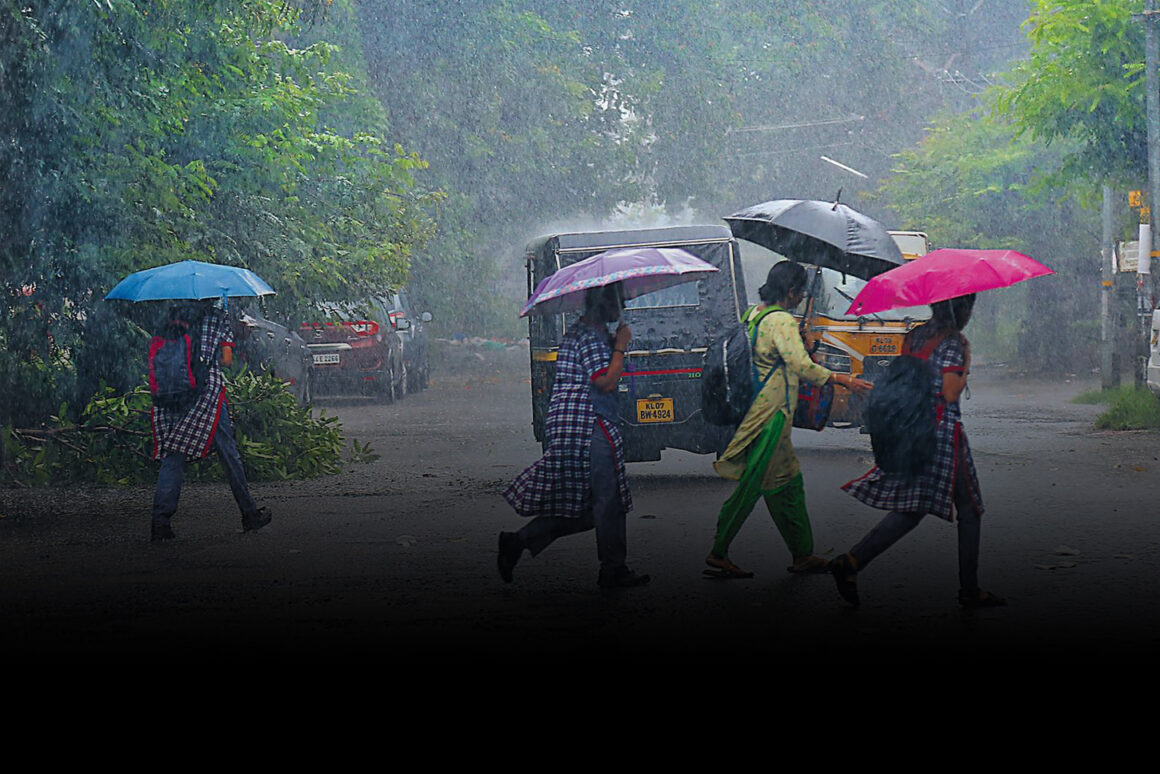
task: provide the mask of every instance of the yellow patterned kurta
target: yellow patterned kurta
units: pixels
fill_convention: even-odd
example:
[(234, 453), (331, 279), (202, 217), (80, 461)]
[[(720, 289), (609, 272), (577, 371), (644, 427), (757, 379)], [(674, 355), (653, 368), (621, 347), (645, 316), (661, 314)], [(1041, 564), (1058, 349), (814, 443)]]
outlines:
[[(768, 492), (781, 488), (799, 474), (800, 468), (791, 442), (789, 429), (796, 406), (800, 378), (821, 386), (832, 376), (829, 370), (811, 360), (802, 341), (796, 320), (786, 311), (773, 311), (760, 321), (753, 357), (760, 377), (764, 379), (771, 369), (776, 367), (784, 360), (786, 367), (777, 368), (751, 406), (721, 458), (714, 463), (715, 470), (723, 478), (739, 480), (745, 470), (750, 448), (777, 410), (786, 412), (786, 427), (765, 471), (761, 490)], [(742, 322), (747, 323), (766, 307), (758, 306), (748, 310)]]

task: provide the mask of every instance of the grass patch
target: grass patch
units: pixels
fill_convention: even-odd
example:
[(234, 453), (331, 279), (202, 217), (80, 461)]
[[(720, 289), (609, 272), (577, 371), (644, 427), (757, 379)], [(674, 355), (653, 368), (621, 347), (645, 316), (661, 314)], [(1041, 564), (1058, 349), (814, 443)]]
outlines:
[(1097, 428), (1119, 430), (1160, 428), (1160, 401), (1148, 389), (1123, 386), (1112, 390), (1084, 392), (1072, 401), (1078, 403), (1105, 404), (1109, 407), (1097, 417), (1095, 424)]
[(1106, 404), (1111, 402), (1114, 396), (1129, 388), (1120, 387), (1109, 390), (1094, 389), (1083, 392), (1073, 398), (1071, 402), (1075, 404), (1093, 405), (1096, 404)]

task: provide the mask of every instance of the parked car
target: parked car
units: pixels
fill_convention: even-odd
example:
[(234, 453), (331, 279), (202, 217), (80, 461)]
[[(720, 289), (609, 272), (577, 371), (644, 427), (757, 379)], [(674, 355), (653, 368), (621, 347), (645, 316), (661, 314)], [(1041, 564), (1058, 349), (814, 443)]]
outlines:
[(426, 311), (418, 315), (414, 314), (405, 291), (399, 291), (389, 298), (390, 314), (403, 343), (403, 354), (408, 376), (408, 391), (417, 392), (429, 386), (430, 378), (428, 335), (424, 324), (432, 320), (432, 314)]
[(316, 395), (370, 395), (387, 404), (406, 395), (408, 379), (403, 343), (391, 314), (390, 308), (383, 299), (375, 297), (358, 304), (333, 303), (321, 305), (319, 321), (301, 323), (300, 332), (311, 353), (314, 372), (313, 388)]
[(253, 370), (272, 374), (288, 383), (299, 403), (305, 405), (313, 400), (313, 374), (312, 355), (305, 341), (295, 332), (284, 326), (263, 317), (257, 308), (239, 313), (234, 319), (234, 329), (236, 353), (239, 360)]

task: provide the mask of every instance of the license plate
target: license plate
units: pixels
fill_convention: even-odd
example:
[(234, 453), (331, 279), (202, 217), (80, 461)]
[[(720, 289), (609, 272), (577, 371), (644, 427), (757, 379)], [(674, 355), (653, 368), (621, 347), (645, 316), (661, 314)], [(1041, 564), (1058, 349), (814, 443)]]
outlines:
[(323, 354), (313, 354), (313, 362), (315, 365), (328, 364), (336, 364), (340, 363), (340, 353), (327, 353)]
[(650, 398), (648, 399), (637, 400), (638, 423), (670, 423), (674, 421), (674, 402), (672, 398)]

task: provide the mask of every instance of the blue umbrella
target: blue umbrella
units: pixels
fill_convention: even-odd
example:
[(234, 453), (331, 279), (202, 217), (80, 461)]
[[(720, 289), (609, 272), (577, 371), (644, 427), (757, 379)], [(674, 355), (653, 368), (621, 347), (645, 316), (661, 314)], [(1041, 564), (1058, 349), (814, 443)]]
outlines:
[(188, 260), (133, 273), (118, 283), (105, 299), (121, 299), (135, 302), (163, 300), (196, 300), (243, 296), (259, 296), (275, 294), (274, 290), (263, 280), (251, 271), (235, 267)]

